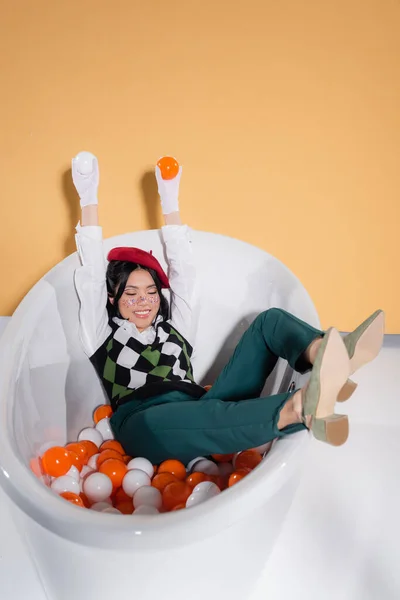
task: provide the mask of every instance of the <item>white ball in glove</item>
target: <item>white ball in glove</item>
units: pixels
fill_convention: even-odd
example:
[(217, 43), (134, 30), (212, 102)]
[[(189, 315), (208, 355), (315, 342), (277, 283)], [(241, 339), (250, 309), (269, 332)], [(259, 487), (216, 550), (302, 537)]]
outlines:
[(98, 204), (97, 192), (99, 181), (98, 159), (92, 153), (84, 151), (79, 153), (77, 156), (72, 159), (72, 176), (74, 184), (80, 198), (81, 207)]
[(87, 175), (93, 171), (93, 160), (96, 160), (96, 157), (92, 153), (85, 151), (81, 151), (75, 158), (77, 168), (78, 172), (82, 175)]

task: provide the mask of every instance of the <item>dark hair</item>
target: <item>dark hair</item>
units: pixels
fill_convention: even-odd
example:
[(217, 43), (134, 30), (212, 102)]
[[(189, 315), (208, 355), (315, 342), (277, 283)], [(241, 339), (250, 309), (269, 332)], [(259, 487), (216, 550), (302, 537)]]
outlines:
[[(114, 317), (123, 318), (118, 307), (118, 303), (125, 289), (129, 277), (132, 272), (139, 268), (148, 272), (154, 281), (156, 287), (160, 298), (160, 307), (158, 313), (166, 321), (169, 317), (169, 305), (167, 300), (162, 293), (161, 283), (156, 271), (150, 268), (142, 266), (136, 263), (125, 261), (114, 260), (109, 262), (106, 274), (106, 280), (108, 296), (107, 309), (110, 321)], [(110, 303), (110, 297), (114, 299), (114, 303)]]

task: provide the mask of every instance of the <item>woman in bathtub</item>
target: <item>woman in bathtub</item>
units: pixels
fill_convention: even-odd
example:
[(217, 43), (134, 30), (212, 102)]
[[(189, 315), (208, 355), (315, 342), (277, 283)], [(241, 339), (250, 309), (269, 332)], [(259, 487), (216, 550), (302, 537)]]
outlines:
[[(99, 225), (97, 192), (99, 179), (97, 158), (93, 157), (90, 173), (79, 172), (79, 156), (72, 161), (73, 180), (81, 201), (82, 218), (76, 229), (76, 241), (81, 263), (75, 274), (75, 284), (80, 302), (80, 334), (83, 347), (100, 377), (114, 412), (110, 422), (115, 436), (130, 456), (144, 456), (156, 464), (172, 456), (186, 462), (199, 455), (228, 454), (240, 451), (306, 428), (319, 440), (337, 446), (342, 445), (348, 437), (348, 417), (335, 413), (336, 402), (349, 399), (356, 386), (349, 378), (352, 373), (378, 355), (384, 332), (384, 313), (379, 309), (343, 340), (336, 329), (318, 330), (281, 309), (272, 308), (261, 313), (244, 334), (231, 358), (208, 392), (194, 381), (191, 357), (195, 340), (191, 336), (193, 290), (196, 273), (193, 266), (190, 227), (181, 223), (178, 198), (182, 168), (173, 180), (164, 180), (157, 166), (155, 171), (165, 224), (161, 230), (168, 263), (168, 274), (164, 272), (156, 257), (142, 249), (127, 247), (111, 249), (105, 261), (102, 240), (102, 230)], [(292, 368), (301, 373), (311, 370), (309, 382), (301, 389), (266, 397), (259, 397), (279, 357), (286, 359)], [(169, 289), (172, 294), (169, 306), (162, 289)], [(212, 303), (213, 291), (211, 286), (206, 295)], [(239, 287), (244, 274), (237, 272)]]

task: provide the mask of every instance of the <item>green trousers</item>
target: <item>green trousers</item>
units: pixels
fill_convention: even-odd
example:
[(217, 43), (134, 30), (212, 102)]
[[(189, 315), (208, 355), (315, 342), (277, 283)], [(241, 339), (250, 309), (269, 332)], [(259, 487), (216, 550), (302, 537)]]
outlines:
[(272, 308), (260, 314), (243, 335), (233, 355), (209, 391), (197, 401), (182, 392), (172, 392), (138, 403), (133, 401), (121, 406), (110, 420), (116, 439), (120, 441), (128, 454), (132, 456), (144, 456), (156, 464), (168, 458), (176, 458), (185, 463), (199, 455), (205, 456), (215, 453), (231, 453), (260, 445), (283, 435), (305, 429), (302, 424), (291, 425), (282, 430), (277, 429), (280, 411), (294, 391), (266, 397), (260, 397), (267, 378), (274, 368), (279, 357), (285, 359), (296, 372), (304, 373), (312, 367), (304, 360), (304, 352), (312, 341), (323, 333), (283, 310)]

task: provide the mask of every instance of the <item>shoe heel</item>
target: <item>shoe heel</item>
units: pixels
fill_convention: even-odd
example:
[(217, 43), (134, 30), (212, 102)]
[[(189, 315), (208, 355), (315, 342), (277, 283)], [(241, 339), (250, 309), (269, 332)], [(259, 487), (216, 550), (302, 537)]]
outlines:
[(339, 446), (345, 443), (348, 437), (349, 431), (348, 416), (334, 414), (333, 415), (319, 419), (313, 418), (311, 428), (314, 437), (319, 440), (334, 446)]
[(347, 381), (341, 389), (338, 395), (337, 400), (339, 402), (343, 402), (348, 400), (352, 395), (358, 386), (359, 385), (350, 379), (347, 380)]

